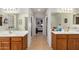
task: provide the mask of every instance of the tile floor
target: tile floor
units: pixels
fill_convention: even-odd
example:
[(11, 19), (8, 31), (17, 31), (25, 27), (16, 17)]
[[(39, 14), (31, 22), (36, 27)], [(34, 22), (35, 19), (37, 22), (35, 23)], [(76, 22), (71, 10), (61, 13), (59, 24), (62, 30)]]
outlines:
[(49, 47), (47, 42), (47, 38), (43, 35), (40, 33), (36, 35), (37, 36), (32, 37), (32, 42), (31, 47), (28, 48), (28, 50), (51, 50), (53, 49)]

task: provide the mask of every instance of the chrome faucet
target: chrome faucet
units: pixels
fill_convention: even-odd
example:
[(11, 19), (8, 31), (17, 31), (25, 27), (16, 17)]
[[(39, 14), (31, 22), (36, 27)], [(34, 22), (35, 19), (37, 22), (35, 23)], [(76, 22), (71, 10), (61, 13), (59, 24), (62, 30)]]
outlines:
[(12, 33), (12, 30), (13, 26), (9, 26), (8, 29), (9, 29), (9, 33)]
[(70, 28), (68, 25), (67, 32), (68, 32)]

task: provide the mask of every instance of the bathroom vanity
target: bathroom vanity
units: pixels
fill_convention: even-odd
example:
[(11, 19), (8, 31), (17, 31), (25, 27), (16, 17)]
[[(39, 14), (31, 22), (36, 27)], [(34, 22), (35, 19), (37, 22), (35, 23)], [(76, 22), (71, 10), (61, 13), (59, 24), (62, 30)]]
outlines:
[(1, 31), (0, 34), (0, 50), (23, 50), (27, 49), (27, 36), (28, 32), (26, 31), (14, 31), (11, 33), (10, 33), (7, 31)]
[(58, 32), (52, 31), (52, 48), (55, 50), (79, 50), (79, 32), (74, 32), (76, 31), (72, 32), (73, 31), (65, 32)]

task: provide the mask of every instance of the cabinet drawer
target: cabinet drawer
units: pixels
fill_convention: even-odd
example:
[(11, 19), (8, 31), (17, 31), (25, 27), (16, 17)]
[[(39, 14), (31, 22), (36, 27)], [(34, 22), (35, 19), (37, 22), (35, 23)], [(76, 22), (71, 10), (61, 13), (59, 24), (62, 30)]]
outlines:
[(22, 38), (20, 37), (13, 37), (12, 36), (11, 41), (22, 41)]
[(22, 50), (22, 42), (11, 42), (11, 50)]
[(55, 36), (57, 37), (56, 38), (60, 39), (63, 38), (67, 38), (67, 35), (59, 34)]
[(68, 35), (69, 37), (69, 39), (79, 39), (79, 35), (76, 34), (76, 35), (71, 34), (73, 35)]
[(4, 37), (0, 37), (0, 41), (8, 41), (6, 42), (10, 41), (10, 38), (6, 37), (2, 38)]

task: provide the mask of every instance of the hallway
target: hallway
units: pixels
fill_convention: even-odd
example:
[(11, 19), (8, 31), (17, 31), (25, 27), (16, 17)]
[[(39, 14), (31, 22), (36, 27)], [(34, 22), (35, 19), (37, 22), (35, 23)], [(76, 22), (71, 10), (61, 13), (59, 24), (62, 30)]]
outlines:
[(32, 43), (30, 48), (27, 49), (29, 50), (51, 50), (51, 48), (49, 47), (45, 36), (40, 33), (38, 34), (32, 38)]

